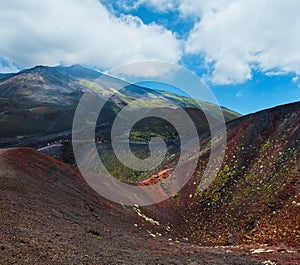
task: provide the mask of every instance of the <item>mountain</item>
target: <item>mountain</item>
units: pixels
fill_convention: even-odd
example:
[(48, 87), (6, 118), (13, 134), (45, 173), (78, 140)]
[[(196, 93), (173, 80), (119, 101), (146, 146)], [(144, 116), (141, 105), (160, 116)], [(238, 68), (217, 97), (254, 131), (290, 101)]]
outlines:
[[(0, 76), (0, 138), (16, 137), (21, 138), (26, 136), (50, 134), (60, 132), (71, 129), (75, 110), (81, 97), (84, 92), (95, 93), (105, 96), (109, 98), (104, 108), (103, 115), (102, 124), (111, 124), (118, 112), (126, 105), (132, 102), (136, 99), (140, 99), (145, 108), (158, 107), (181, 108), (196, 108), (195, 100), (168, 92), (153, 90), (129, 84), (123, 81), (83, 67), (79, 65), (68, 67), (54, 67), (38, 66), (31, 69), (24, 70), (15, 74), (4, 74)], [(205, 102), (197, 101), (203, 109), (214, 115), (216, 106)], [(239, 117), (239, 114), (223, 107), (224, 116), (226, 120), (230, 120)], [(116, 91), (115, 87), (125, 87), (120, 91)], [(166, 104), (166, 99), (170, 102)]]
[[(241, 117), (229, 110), (223, 109), (226, 117), (227, 141), (224, 161), (210, 186), (206, 189), (201, 189), (201, 184), (207, 180), (202, 178), (214, 143), (218, 146), (219, 139), (211, 139), (207, 118), (201, 110), (197, 109), (194, 100), (167, 92), (141, 88), (77, 65), (70, 67), (36, 67), (16, 74), (0, 76), (1, 135), (11, 138), (1, 139), (0, 160), (0, 258), (6, 263), (19, 263), (21, 259), (27, 259), (29, 264), (46, 263), (51, 259), (53, 263), (154, 264), (268, 264), (298, 264), (300, 259), (299, 253), (300, 241), (300, 102), (277, 107)], [(157, 108), (172, 115), (177, 116), (176, 105), (184, 108), (196, 125), (201, 145), (197, 167), (191, 179), (178, 193), (163, 202), (147, 207), (127, 207), (114, 204), (96, 194), (87, 184), (79, 173), (73, 154), (70, 130), (75, 109), (84, 91), (94, 95), (95, 91), (110, 96), (104, 107), (104, 118), (96, 125), (96, 136), (97, 150), (109, 172), (122, 181), (133, 181), (132, 185), (144, 186), (156, 184), (159, 193), (169, 192), (161, 182), (172, 175), (181, 154), (180, 143), (173, 129), (162, 120), (147, 119), (133, 126), (130, 149), (140, 158), (149, 155), (148, 140), (154, 136), (161, 136), (167, 144), (167, 155), (161, 166), (146, 173), (136, 174), (117, 160), (110, 142), (110, 130), (112, 122), (122, 108), (137, 98), (141, 99), (143, 109)], [(214, 110), (215, 106), (201, 101), (203, 109), (210, 110), (211, 119), (219, 119)], [(181, 170), (196, 158), (187, 156)], [(124, 86), (123, 90), (116, 92), (113, 87)], [(97, 77), (104, 77), (105, 83), (96, 81)], [(27, 148), (21, 146), (29, 146), (40, 151)], [(165, 98), (170, 101), (166, 107)], [(134, 105), (130, 111), (137, 111)], [(19, 148), (3, 149), (14, 146)], [(154, 99), (150, 105), (149, 98)]]
[[(85, 92), (93, 98), (97, 92), (106, 102), (97, 123), (95, 136), (98, 141), (99, 151), (107, 167), (113, 175), (122, 180), (140, 181), (149, 177), (151, 173), (137, 173), (121, 164), (114, 154), (110, 144), (100, 142), (110, 142), (110, 132), (112, 124), (121, 109), (130, 104), (131, 113), (141, 112), (142, 108), (151, 114), (152, 108), (169, 114), (170, 117), (176, 117), (179, 108), (184, 108), (194, 122), (199, 134), (209, 129), (208, 121), (203, 111), (207, 112), (211, 121), (217, 121), (221, 118), (215, 105), (186, 97), (180, 96), (170, 92), (149, 89), (127, 83), (123, 81), (83, 67), (79, 65), (69, 67), (53, 67), (37, 66), (31, 69), (27, 69), (15, 74), (4, 75), (0, 80), (0, 147), (26, 146), (35, 148), (52, 155), (69, 164), (76, 166), (71, 143), (71, 130), (75, 111), (82, 96)], [(172, 125), (166, 121), (153, 117), (140, 120), (132, 129), (130, 136), (137, 154), (143, 157), (149, 155), (147, 143), (153, 136), (160, 137), (169, 142), (168, 146), (169, 152), (167, 159), (171, 159), (174, 154), (179, 152), (178, 143), (174, 143), (174, 139), (178, 139), (178, 134)], [(224, 120), (231, 120), (241, 116), (233, 111), (223, 108)], [(83, 117), (85, 125), (89, 126), (95, 122)], [(62, 142), (63, 145), (45, 148), (49, 145)], [(133, 115), (129, 114), (124, 117), (125, 124)], [(133, 103), (139, 98), (139, 105)], [(123, 88), (117, 91), (118, 86)], [(81, 130), (85, 132), (85, 126)], [(200, 104), (202, 110), (198, 109)]]

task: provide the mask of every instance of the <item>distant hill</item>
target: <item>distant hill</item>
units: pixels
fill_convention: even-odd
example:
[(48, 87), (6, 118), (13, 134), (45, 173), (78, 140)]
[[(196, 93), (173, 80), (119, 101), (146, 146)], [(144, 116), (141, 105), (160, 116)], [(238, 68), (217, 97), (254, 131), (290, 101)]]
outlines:
[[(79, 65), (75, 65), (70, 67), (55, 67), (37, 66), (31, 69), (24, 70), (15, 74), (4, 74), (0, 75), (0, 138), (15, 137), (21, 138), (26, 136), (51, 134), (71, 129), (73, 119), (75, 110), (81, 97), (85, 91), (96, 91), (101, 95), (112, 96), (105, 107), (102, 123), (111, 124), (114, 118), (120, 109), (137, 98), (141, 99), (145, 108), (158, 107), (171, 107), (196, 108), (197, 105), (193, 99), (186, 97), (179, 96), (169, 92), (157, 91), (125, 83), (125, 82), (115, 78), (106, 76), (98, 72), (83, 67)], [(223, 107), (224, 116), (227, 121), (241, 116), (237, 113)], [(214, 105), (205, 102), (197, 101), (204, 110), (208, 110), (211, 115), (216, 113)], [(122, 85), (125, 89), (116, 93), (115, 87)], [(102, 76), (101, 82), (96, 80)], [(170, 102), (166, 106), (165, 99)], [(150, 98), (152, 99), (151, 103), (148, 102)]]

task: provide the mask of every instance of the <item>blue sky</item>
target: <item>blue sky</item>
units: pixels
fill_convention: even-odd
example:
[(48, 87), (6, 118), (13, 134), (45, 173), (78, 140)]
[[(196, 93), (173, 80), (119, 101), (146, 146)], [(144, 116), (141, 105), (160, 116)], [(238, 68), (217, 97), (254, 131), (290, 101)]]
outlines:
[(88, 67), (105, 71), (123, 64), (144, 60), (160, 60), (181, 65), (197, 74), (209, 85), (220, 104), (244, 114), (286, 103), (300, 101), (300, 27), (300, 5), (298, 0), (283, 1), (259, 0), (147, 0), (123, 0), (115, 1), (101, 0), (63, 0), (54, 3), (53, 1), (16, 0), (8, 1), (0, 0), (0, 72), (16, 71), (37, 65), (70, 65), (78, 63)]

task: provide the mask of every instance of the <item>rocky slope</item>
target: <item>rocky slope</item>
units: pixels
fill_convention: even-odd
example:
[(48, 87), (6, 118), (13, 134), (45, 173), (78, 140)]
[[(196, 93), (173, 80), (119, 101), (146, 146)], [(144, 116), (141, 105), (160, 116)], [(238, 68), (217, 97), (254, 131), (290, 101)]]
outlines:
[[(180, 192), (178, 196), (149, 209), (149, 213), (160, 217), (164, 222), (173, 224), (174, 235), (181, 239), (186, 238), (192, 242), (200, 242), (204, 244), (218, 244), (227, 245), (244, 243), (251, 244), (264, 244), (290, 246), (300, 249), (300, 151), (300, 103), (294, 103), (249, 115), (228, 123), (227, 128), (228, 136), (225, 159), (219, 172), (211, 186), (203, 191), (199, 191), (198, 185), (206, 165), (209, 151), (209, 145), (200, 158), (197, 170), (191, 180)], [(171, 214), (167, 215), (163, 214), (166, 209)]]
[(79, 174), (67, 165), (47, 156), (27, 148), (1, 149), (0, 157), (0, 264), (7, 264), (151, 264), (234, 264), (238, 265), (249, 264), (260, 264), (270, 257), (263, 254), (254, 255), (248, 250), (229, 250), (218, 248), (203, 248), (193, 244), (170, 241), (171, 237), (150, 234), (150, 230), (153, 225), (136, 213), (140, 211), (136, 207), (130, 208), (122, 207), (111, 203), (102, 198), (92, 191)]
[[(48, 156), (27, 148), (5, 149), (0, 150), (0, 219), (0, 257), (4, 264), (34, 264), (38, 263), (57, 264), (91, 263), (112, 264), (199, 264), (298, 264), (300, 259), (299, 244), (299, 217), (300, 213), (299, 186), (299, 169), (300, 103), (295, 103), (246, 116), (227, 124), (228, 138), (225, 159), (221, 169), (212, 185), (202, 192), (197, 188), (210, 150), (210, 138), (205, 139), (197, 170), (189, 183), (175, 196), (159, 204), (146, 207), (123, 207), (105, 200), (92, 191), (75, 169)], [(149, 185), (168, 177), (177, 159), (173, 159), (161, 172), (137, 185)]]

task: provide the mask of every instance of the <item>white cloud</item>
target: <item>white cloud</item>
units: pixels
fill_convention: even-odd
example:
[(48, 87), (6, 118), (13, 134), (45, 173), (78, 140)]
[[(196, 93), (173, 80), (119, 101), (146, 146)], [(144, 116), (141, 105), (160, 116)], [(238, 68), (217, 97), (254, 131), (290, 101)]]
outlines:
[[(298, 74), (300, 73), (300, 18), (299, 14), (300, 10), (299, 0), (291, 0), (287, 1), (281, 0), (274, 1), (270, 0), (254, 0), (250, 1), (246, 0), (240, 0), (224, 1), (220, 0), (210, 1), (198, 1), (182, 0), (181, 10), (183, 14), (189, 14), (198, 15), (201, 19), (195, 26), (191, 32), (189, 38), (186, 43), (186, 52), (193, 54), (200, 54), (204, 55), (207, 62), (213, 65), (212, 81), (216, 83), (225, 84), (243, 82), (251, 78), (251, 70), (256, 69), (265, 72), (273, 72), (274, 68), (276, 72), (287, 73), (292, 72)], [(194, 5), (195, 11), (191, 12)]]
[[(125, 80), (129, 82), (128, 80), (133, 83), (138, 82), (140, 78), (144, 78), (153, 79), (164, 76), (169, 77), (169, 76), (173, 76), (178, 70), (178, 66), (161, 61), (144, 61), (146, 62), (141, 62), (133, 63), (119, 67), (115, 69), (111, 69), (108, 73), (108, 74)], [(135, 81), (130, 81), (133, 80)]]
[(157, 10), (165, 12), (165, 11), (170, 10), (176, 7), (176, 0), (139, 0), (139, 2), (144, 3), (145, 3), (151, 7), (151, 6), (156, 8)]
[(8, 58), (2, 57), (4, 58), (0, 58), (0, 73), (7, 73), (18, 72), (20, 69), (15, 65), (13, 61), (12, 61)]
[(209, 12), (214, 12), (220, 9), (229, 2), (234, 0), (196, 0), (198, 1), (192, 0), (121, 0), (117, 2), (118, 6), (126, 10), (130, 10), (139, 8), (141, 6), (146, 6), (154, 9), (161, 12), (165, 12), (171, 10), (177, 9), (183, 16), (193, 16), (202, 17), (203, 14)]
[(293, 73), (300, 74), (300, 5), (298, 0), (291, 0), (287, 1), (281, 0), (274, 1), (270, 0), (266, 0), (262, 1), (258, 0), (191, 0), (123, 0), (123, 4), (129, 9), (138, 7), (142, 5), (153, 8), (159, 12), (164, 12), (173, 9), (177, 9), (180, 13), (182, 17), (192, 16), (196, 21), (194, 28), (190, 33), (185, 46), (185, 53), (204, 56), (206, 62), (209, 70), (212, 74), (211, 79), (214, 83), (223, 84), (241, 83), (252, 78), (252, 70), (258, 70), (264, 72), (268, 75), (280, 75), (292, 72)]
[(298, 82), (299, 78), (299, 76), (296, 76), (292, 78), (292, 81), (296, 83)]
[(236, 93), (236, 97), (239, 98), (243, 96), (243, 91), (239, 91)]
[(139, 8), (141, 6), (146, 6), (152, 8), (153, 8), (157, 11), (162, 12), (166, 12), (166, 11), (174, 9), (178, 4), (178, 0), (121, 0), (116, 3), (120, 8), (121, 8), (128, 11), (129, 10), (131, 10)]
[(270, 77), (277, 76), (281, 76), (286, 74), (286, 72), (281, 70), (275, 69), (274, 71), (273, 69), (264, 73), (266, 74), (266, 75)]
[(146, 25), (137, 17), (129, 16), (114, 17), (98, 0), (62, 0), (58, 1), (44, 0), (16, 0), (8, 1), (0, 0), (0, 57), (5, 57), (23, 67), (29, 67), (39, 64), (54, 65), (61, 64), (73, 64), (78, 63), (90, 66), (104, 68), (110, 68), (133, 61), (155, 59), (176, 62), (181, 58), (181, 48), (180, 43), (172, 32), (168, 31), (163, 27), (156, 24)]
[[(212, 81), (217, 84), (224, 84), (241, 83), (252, 78), (252, 70), (258, 70), (270, 75), (290, 73), (300, 74), (300, 7), (299, 0), (279, 0), (275, 1), (269, 0), (167, 0), (120, 0), (117, 5), (127, 10), (134, 9), (142, 5), (162, 13), (171, 10), (177, 10), (183, 17), (192, 16), (196, 22), (185, 43), (183, 52), (182, 43), (176, 37), (176, 33), (167, 30), (162, 26), (155, 24), (145, 25), (139, 18), (131, 16), (122, 16), (118, 18), (111, 13), (97, 0), (63, 0), (54, 2), (50, 0), (14, 0), (8, 1), (0, 0), (0, 57), (5, 58), (13, 64), (28, 67), (38, 64), (56, 65), (61, 63), (66, 64), (80, 63), (85, 65), (107, 69), (131, 62), (142, 60), (159, 60), (173, 62), (178, 62), (184, 56), (190, 54), (203, 57)], [(8, 66), (1, 67), (7, 71)]]
[(178, 2), (179, 9), (183, 16), (194, 16), (199, 18), (199, 19), (204, 15), (208, 14), (209, 13), (215, 13), (227, 6), (231, 2), (235, 0), (196, 0), (198, 1), (192, 0), (178, 0), (179, 4)]

